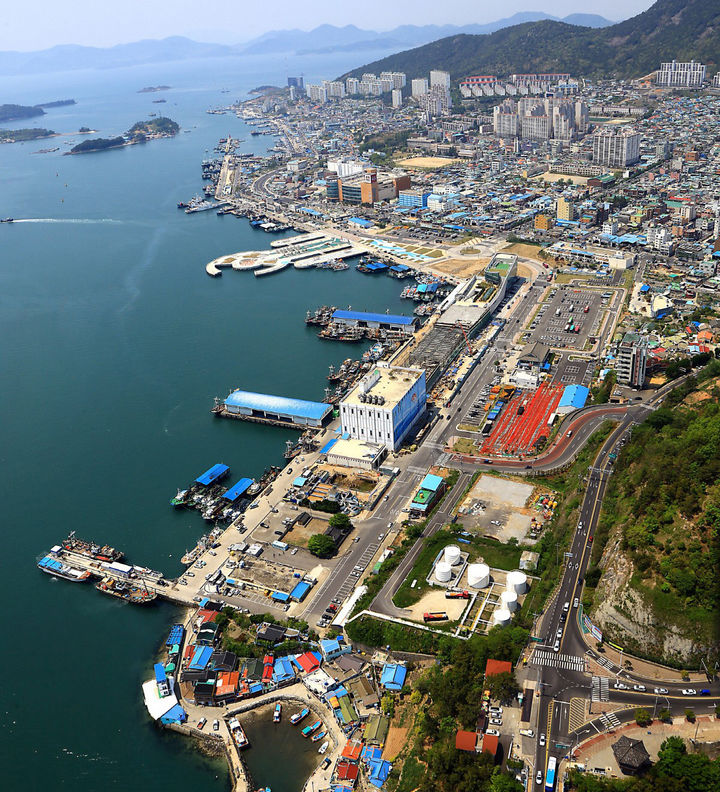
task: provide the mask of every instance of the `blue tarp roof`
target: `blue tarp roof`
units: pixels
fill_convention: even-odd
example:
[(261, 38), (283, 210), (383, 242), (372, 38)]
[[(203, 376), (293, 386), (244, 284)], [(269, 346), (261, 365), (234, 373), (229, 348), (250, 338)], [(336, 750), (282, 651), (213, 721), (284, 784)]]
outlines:
[(172, 625), (172, 627), (166, 640), (166, 646), (171, 646), (177, 644), (179, 644), (183, 637), (184, 633), (184, 629), (183, 625), (179, 624)]
[(373, 226), (372, 222), (364, 218), (356, 217), (349, 218), (349, 222), (364, 228), (368, 228)]
[(321, 454), (327, 454), (335, 444), (337, 442), (337, 438), (334, 438), (329, 441), (324, 445), (320, 451)]
[(167, 681), (166, 673), (164, 667), (161, 663), (155, 663), (154, 666), (154, 670), (156, 682), (158, 683)]
[(387, 265), (381, 262), (370, 262), (365, 265), (365, 267), (367, 270), (379, 272), (388, 269)]
[(180, 704), (176, 704), (160, 718), (161, 723), (184, 723), (187, 719), (187, 713)]
[(406, 667), (396, 664), (386, 664), (383, 668), (381, 678), (381, 686), (389, 690), (399, 691), (403, 688), (407, 673)]
[(382, 749), (378, 746), (366, 745), (363, 749), (361, 753), (361, 760), (368, 762), (375, 760), (380, 760), (382, 755)]
[(222, 464), (216, 464), (196, 479), (196, 482), (207, 486), (229, 471), (229, 466)]
[(275, 591), (271, 594), (271, 598), (276, 601), (283, 602), (287, 602), (289, 599), (289, 595), (284, 592)]
[(649, 292), (650, 288), (648, 285), (644, 284), (640, 287), (640, 292), (643, 293)]
[(581, 385), (569, 385), (564, 390), (561, 398), (558, 407), (566, 407), (570, 406), (576, 409), (582, 408), (586, 403), (589, 393), (589, 389)]
[(293, 678), (296, 675), (289, 657), (281, 657), (276, 659), (273, 671), (273, 677), (278, 681), (282, 681)]
[(323, 654), (326, 655), (340, 650), (340, 645), (337, 639), (325, 639), (320, 641), (320, 647)]
[(401, 264), (397, 264), (390, 267), (391, 271), (396, 272), (404, 272), (409, 270), (410, 269), (407, 265)]
[(253, 483), (253, 479), (249, 478), (242, 478), (237, 483), (227, 490), (225, 494), (221, 497), (229, 501), (233, 501), (246, 492)]
[(443, 483), (443, 478), (439, 476), (431, 474), (427, 474), (421, 483), (420, 488), (429, 490), (433, 492), (437, 491)]
[(194, 670), (203, 670), (207, 665), (213, 652), (213, 648), (209, 646), (201, 646), (196, 648), (188, 668)]
[(297, 476), (293, 481), (293, 486), (297, 487), (301, 487), (304, 486), (307, 481), (307, 478), (302, 476)]
[(309, 582), (302, 581), (296, 585), (290, 593), (290, 597), (298, 601), (301, 601), (310, 589), (311, 587)]
[(336, 310), (333, 314), (333, 320), (338, 319), (343, 319), (351, 321), (365, 321), (391, 324), (408, 325), (413, 323), (413, 318), (403, 315), (381, 314), (377, 313), (343, 310)]
[(237, 390), (230, 394), (225, 401), (225, 405), (276, 414), (309, 419), (321, 420), (332, 408), (329, 404), (271, 395), (262, 394)]
[(373, 760), (368, 763), (369, 775), (369, 779), (372, 784), (377, 787), (382, 787), (384, 783), (387, 779), (392, 768), (392, 766), (387, 760)]

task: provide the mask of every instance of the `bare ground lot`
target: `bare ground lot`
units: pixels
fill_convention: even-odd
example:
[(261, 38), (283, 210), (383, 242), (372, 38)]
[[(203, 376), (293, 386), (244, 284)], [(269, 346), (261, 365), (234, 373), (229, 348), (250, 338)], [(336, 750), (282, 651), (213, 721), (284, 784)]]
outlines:
[(524, 540), (530, 529), (533, 511), (525, 506), (534, 491), (533, 485), (483, 474), (463, 502), (459, 519), (466, 529), (478, 534), (495, 538), (504, 543), (514, 538), (520, 541)]

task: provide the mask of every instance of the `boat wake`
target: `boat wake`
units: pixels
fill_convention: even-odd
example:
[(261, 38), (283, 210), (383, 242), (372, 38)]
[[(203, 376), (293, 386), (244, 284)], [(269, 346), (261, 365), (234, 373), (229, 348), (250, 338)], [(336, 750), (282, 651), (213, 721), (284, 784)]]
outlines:
[(13, 220), (13, 224), (24, 223), (50, 223), (73, 224), (123, 224), (124, 221), (106, 218), (90, 219), (92, 218), (21, 218)]

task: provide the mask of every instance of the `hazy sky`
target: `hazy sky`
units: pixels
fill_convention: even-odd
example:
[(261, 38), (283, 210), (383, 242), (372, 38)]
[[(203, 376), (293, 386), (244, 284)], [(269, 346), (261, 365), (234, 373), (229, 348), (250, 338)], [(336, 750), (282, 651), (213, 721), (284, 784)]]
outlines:
[(597, 13), (613, 20), (625, 19), (649, 7), (654, 0), (587, 0), (582, 5), (573, 0), (507, 0), (501, 3), (489, 0), (366, 0), (351, 2), (323, 0), (273, 0), (267, 4), (253, 0), (124, 0), (118, 3), (107, 3), (100, 0), (28, 0), (13, 2), (6, 0), (0, 19), (0, 50), (35, 50), (62, 44), (79, 44), (104, 47), (145, 38), (161, 38), (172, 35), (184, 35), (200, 40), (230, 43), (246, 41), (268, 30), (295, 28), (307, 30), (324, 23), (339, 25), (351, 24), (376, 30), (387, 30), (399, 24), (464, 24), (489, 22), (521, 11), (538, 10), (561, 17), (574, 12)]

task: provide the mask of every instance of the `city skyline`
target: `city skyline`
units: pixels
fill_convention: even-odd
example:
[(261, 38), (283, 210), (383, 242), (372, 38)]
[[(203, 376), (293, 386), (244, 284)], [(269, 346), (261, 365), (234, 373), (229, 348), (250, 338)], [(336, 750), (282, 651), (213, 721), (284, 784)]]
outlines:
[[(272, 16), (242, 8), (233, 8), (213, 0), (200, 6), (187, 0), (156, 0), (150, 7), (138, 0), (129, 0), (115, 16), (107, 9), (85, 0), (73, 0), (61, 8), (44, 0), (18, 7), (0, 23), (0, 51), (30, 51), (65, 45), (107, 47), (148, 38), (164, 38), (176, 35), (217, 43), (242, 43), (273, 30), (310, 30), (323, 24), (341, 26), (350, 25), (384, 32), (402, 24), (425, 25), (453, 25), (484, 24), (522, 12), (535, 11), (561, 17), (578, 12), (576, 5), (568, 0), (547, 0), (543, 3), (512, 0), (500, 11), (490, 3), (472, 4), (465, 0), (452, 0), (441, 7), (429, 4), (421, 8), (409, 0), (402, 0), (389, 6), (376, 0), (369, 0), (360, 12), (354, 8), (335, 6), (329, 9), (326, 3), (313, 0), (301, 6), (282, 0), (275, 4)], [(652, 0), (633, 0), (629, 2), (592, 0), (581, 12), (598, 14), (615, 21), (628, 18), (649, 8)], [(209, 25), (208, 20), (222, 19), (223, 25)], [(37, 19), (45, 19), (47, 24), (37, 25)]]

